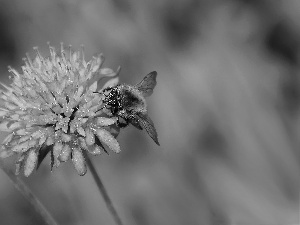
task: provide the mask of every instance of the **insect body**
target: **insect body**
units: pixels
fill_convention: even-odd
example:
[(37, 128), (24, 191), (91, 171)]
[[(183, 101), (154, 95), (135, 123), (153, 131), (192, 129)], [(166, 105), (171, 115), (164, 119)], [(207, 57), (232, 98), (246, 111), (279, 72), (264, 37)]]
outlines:
[[(158, 146), (159, 144), (156, 130), (152, 121), (147, 114), (147, 106), (145, 98), (151, 95), (156, 84), (156, 80), (157, 72), (153, 71), (144, 77), (142, 81), (136, 85), (121, 84), (114, 87), (110, 87), (103, 90), (105, 97), (103, 101), (104, 107), (110, 109), (111, 114), (118, 117), (117, 125), (120, 127), (126, 127), (130, 123), (140, 130), (145, 129), (149, 135), (155, 142)], [(106, 95), (106, 91), (108, 94)]]

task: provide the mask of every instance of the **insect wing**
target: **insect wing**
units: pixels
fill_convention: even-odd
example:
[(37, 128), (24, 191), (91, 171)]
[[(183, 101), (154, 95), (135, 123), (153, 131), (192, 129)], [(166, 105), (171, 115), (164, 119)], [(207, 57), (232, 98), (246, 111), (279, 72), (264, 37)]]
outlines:
[(150, 137), (154, 140), (157, 145), (160, 145), (158, 141), (156, 129), (155, 129), (153, 121), (150, 118), (147, 114), (138, 113), (136, 116), (138, 121), (139, 125), (146, 130)]
[(131, 119), (130, 122), (133, 126), (140, 130), (144, 130), (143, 129), (139, 123), (137, 119)]
[(154, 89), (157, 83), (156, 81), (157, 73), (155, 70), (144, 77), (142, 81), (136, 85), (135, 85), (138, 90), (142, 93), (144, 97), (148, 97), (149, 96), (153, 93), (153, 89)]

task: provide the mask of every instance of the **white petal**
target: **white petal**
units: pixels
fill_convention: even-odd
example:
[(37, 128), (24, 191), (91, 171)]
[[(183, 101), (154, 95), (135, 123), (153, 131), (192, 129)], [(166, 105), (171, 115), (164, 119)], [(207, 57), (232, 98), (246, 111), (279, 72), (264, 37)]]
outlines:
[(53, 147), (53, 152), (54, 158), (58, 158), (58, 157), (60, 154), (63, 148), (63, 144), (60, 142), (56, 142)]
[(74, 166), (77, 171), (77, 173), (81, 176), (85, 175), (85, 174), (87, 170), (84, 157), (80, 148), (74, 148), (72, 152), (72, 159)]
[(28, 154), (26, 161), (24, 165), (24, 175), (27, 177), (32, 173), (35, 167), (37, 162), (38, 156), (35, 150), (31, 150)]
[(17, 130), (16, 133), (18, 135), (26, 135), (26, 129), (19, 129), (21, 130)]
[(45, 142), (47, 138), (45, 134), (40, 138), (39, 143), (40, 146)]
[(0, 131), (3, 131), (8, 132), (12, 130), (7, 127), (7, 126), (10, 121), (2, 121), (4, 122), (0, 123)]
[(5, 107), (6, 107), (10, 110), (14, 110), (18, 108), (19, 107), (15, 105), (7, 102), (5, 102)]
[(29, 145), (29, 141), (26, 141), (22, 143), (14, 146), (12, 147), (12, 151), (17, 152), (23, 152), (27, 151), (30, 147)]
[(10, 112), (8, 111), (0, 111), (0, 117), (4, 116)]
[(122, 150), (120, 150), (120, 146), (116, 139), (107, 131), (103, 129), (97, 129), (96, 134), (100, 141), (107, 145), (110, 149), (116, 153), (118, 153)]
[(27, 141), (29, 138), (30, 140), (30, 135), (25, 135), (27, 136), (22, 136), (19, 140), (18, 142), (21, 143)]
[(18, 121), (20, 116), (20, 115), (16, 113), (12, 115), (10, 115), (10, 117), (13, 121), (14, 120)]
[(89, 146), (88, 148), (88, 152), (94, 155), (99, 155), (103, 153), (104, 149), (101, 147), (95, 144), (93, 146)]
[(11, 124), (9, 127), (10, 130), (13, 130), (21, 127), (23, 125), (19, 122), (18, 122)]
[(50, 136), (50, 137), (47, 138), (46, 145), (49, 146), (53, 144), (54, 142), (54, 138)]
[(79, 99), (81, 96), (84, 90), (83, 86), (80, 86), (77, 91), (74, 97), (75, 100)]
[(59, 159), (60, 161), (65, 162), (70, 158), (71, 154), (71, 149), (67, 143), (66, 146), (65, 144), (60, 154)]
[(14, 152), (10, 150), (12, 149), (2, 149), (4, 150), (0, 150), (0, 158), (7, 158), (13, 155), (14, 153)]
[(43, 132), (42, 133), (39, 129), (38, 131), (36, 131), (31, 135), (32, 137), (37, 139), (42, 137), (44, 135)]
[(10, 134), (3, 140), (2, 144), (6, 144), (11, 141), (14, 135), (12, 132), (11, 134)]
[(87, 145), (93, 145), (95, 142), (95, 137), (94, 133), (89, 129), (84, 130), (86, 131), (86, 141)]
[(90, 91), (92, 92), (96, 92), (97, 88), (97, 81), (95, 81), (89, 88)]
[(99, 55), (98, 57), (94, 57), (94, 61), (93, 59), (91, 66), (91, 70), (93, 73), (97, 71), (101, 65), (103, 63), (104, 59), (103, 55)]
[(19, 160), (17, 160), (15, 165), (16, 165), (15, 175), (19, 175), (22, 168), (22, 165), (24, 160), (26, 156), (26, 154), (22, 154), (18, 159)]
[(67, 142), (71, 141), (71, 136), (66, 134), (63, 134), (61, 135), (62, 139), (63, 142)]
[(85, 137), (86, 135), (84, 129), (82, 127), (78, 127), (77, 130), (77, 131), (81, 136)]
[(103, 86), (101, 90), (102, 90), (108, 87), (112, 87), (116, 86), (119, 82), (119, 77), (114, 77), (116, 78), (113, 78), (107, 81)]
[(113, 124), (117, 122), (115, 121), (118, 119), (114, 118), (98, 117), (96, 123), (97, 125), (102, 126), (108, 126)]
[(103, 68), (99, 70), (99, 72), (101, 75), (110, 76), (115, 76), (116, 74), (112, 69), (108, 68)]
[(79, 139), (80, 147), (85, 150), (89, 149), (88, 148), (87, 144), (86, 143), (85, 138), (79, 137)]

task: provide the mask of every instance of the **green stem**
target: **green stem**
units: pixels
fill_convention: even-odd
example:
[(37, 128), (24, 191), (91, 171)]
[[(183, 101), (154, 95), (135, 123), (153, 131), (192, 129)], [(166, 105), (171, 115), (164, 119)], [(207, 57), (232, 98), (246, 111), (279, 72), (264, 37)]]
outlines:
[(45, 222), (45, 224), (52, 225), (58, 225), (58, 224), (54, 219), (49, 212), (24, 182), (17, 176), (16, 176), (12, 170), (5, 167), (3, 163), (2, 159), (0, 159), (0, 168), (4, 171), (11, 181), (17, 190), (25, 197), (28, 202), (30, 202), (36, 211), (42, 218)]
[(98, 188), (106, 204), (106, 205), (117, 225), (123, 225), (123, 224), (120, 218), (117, 213), (116, 209), (115, 209), (109, 196), (96, 170), (92, 162), (87, 154), (85, 154), (86, 163), (87, 163), (89, 170), (90, 170), (95, 182), (96, 182)]

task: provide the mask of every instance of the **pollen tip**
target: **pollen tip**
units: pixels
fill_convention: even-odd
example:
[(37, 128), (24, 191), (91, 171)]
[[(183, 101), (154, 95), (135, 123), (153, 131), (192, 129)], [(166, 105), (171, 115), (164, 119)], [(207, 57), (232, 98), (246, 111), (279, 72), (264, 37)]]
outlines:
[(5, 83), (0, 82), (0, 86), (1, 85), (8, 90), (13, 90), (4, 84)]
[(39, 47), (38, 46), (34, 46), (36, 47), (33, 47), (33, 49), (36, 53), (38, 57), (42, 60), (42, 57), (39, 51)]
[(84, 49), (84, 45), (82, 43), (80, 46), (81, 50), (82, 60), (85, 60)]
[(121, 66), (118, 66), (116, 73), (116, 76), (118, 76), (121, 70)]
[(70, 45), (68, 46), (69, 50), (69, 57), (71, 60), (72, 54), (72, 45)]
[(61, 50), (61, 52), (64, 52), (64, 43), (62, 42), (60, 42)]

